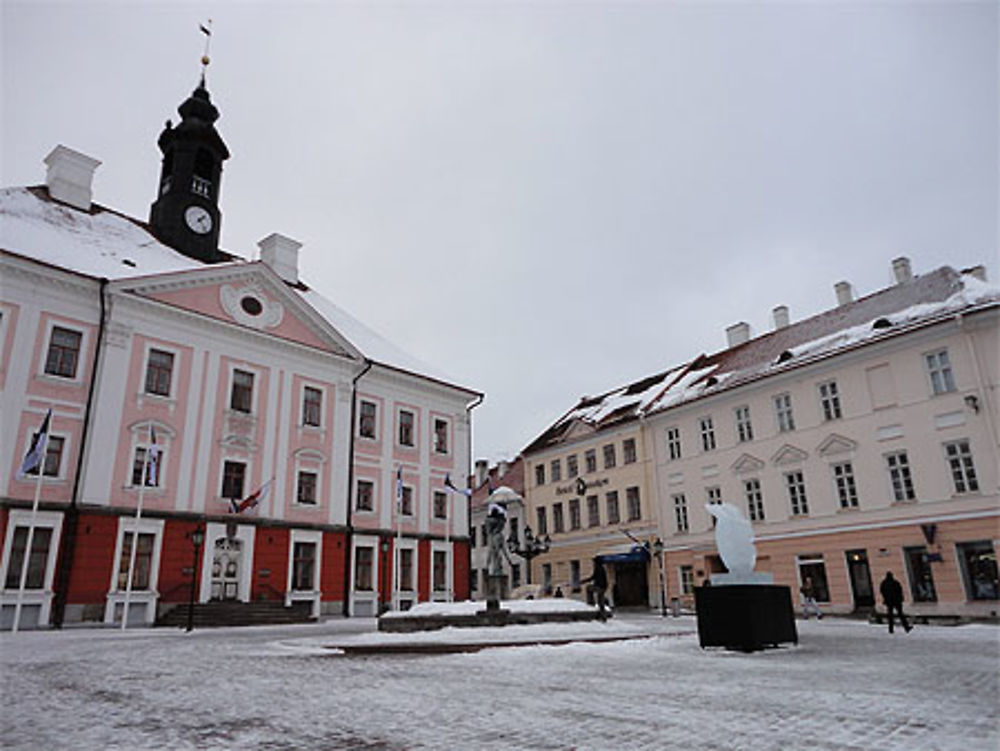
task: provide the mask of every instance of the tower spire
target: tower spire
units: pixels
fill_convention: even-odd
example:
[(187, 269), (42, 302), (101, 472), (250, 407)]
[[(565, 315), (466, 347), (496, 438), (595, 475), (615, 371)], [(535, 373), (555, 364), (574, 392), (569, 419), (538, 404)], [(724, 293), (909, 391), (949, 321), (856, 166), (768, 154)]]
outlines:
[(206, 24), (199, 24), (200, 31), (205, 35), (205, 45), (204, 52), (201, 58), (202, 71), (201, 72), (201, 87), (205, 87), (207, 68), (210, 63), (209, 53), (212, 31), (211, 32), (212, 19), (208, 19)]

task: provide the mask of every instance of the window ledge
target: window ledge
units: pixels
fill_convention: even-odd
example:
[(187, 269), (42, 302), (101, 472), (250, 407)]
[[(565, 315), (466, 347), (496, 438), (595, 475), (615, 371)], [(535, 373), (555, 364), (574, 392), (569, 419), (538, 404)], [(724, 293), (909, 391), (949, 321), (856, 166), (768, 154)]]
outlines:
[(82, 378), (62, 376), (42, 372), (35, 374), (35, 379), (39, 381), (46, 382), (55, 385), (75, 387), (80, 387), (84, 384)]
[(296, 501), (292, 501), (292, 507), (307, 510), (317, 510), (321, 508), (321, 504), (317, 503), (303, 503)]

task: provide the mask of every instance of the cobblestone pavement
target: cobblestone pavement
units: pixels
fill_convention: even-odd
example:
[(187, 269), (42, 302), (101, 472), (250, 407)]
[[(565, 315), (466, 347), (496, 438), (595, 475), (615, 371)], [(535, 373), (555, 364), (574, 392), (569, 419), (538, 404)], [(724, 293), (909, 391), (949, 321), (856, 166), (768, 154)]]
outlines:
[(0, 667), (3, 673), (2, 747), (12, 749), (668, 749), (996, 749), (1000, 744), (998, 727), (1000, 630), (990, 626), (924, 627), (889, 637), (884, 628), (851, 621), (799, 622), (800, 646), (748, 655), (699, 649), (692, 618), (662, 619), (631, 615), (654, 636), (639, 641), (489, 649), (473, 654), (347, 657), (320, 648), (348, 631), (372, 628), (371, 621), (334, 621), (314, 626), (193, 632), (138, 630), (125, 633), (96, 630), (10, 634), (0, 636)]

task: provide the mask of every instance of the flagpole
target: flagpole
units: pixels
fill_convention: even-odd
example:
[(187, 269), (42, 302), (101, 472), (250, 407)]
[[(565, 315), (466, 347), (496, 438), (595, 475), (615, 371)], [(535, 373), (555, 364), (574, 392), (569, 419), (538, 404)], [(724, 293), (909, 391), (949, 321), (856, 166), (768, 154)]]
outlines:
[(12, 632), (16, 634), (18, 630), (26, 581), (34, 534), (40, 497), (40, 493), (45, 462), (48, 438), (47, 431), (42, 439), (43, 443), (41, 450), (41, 459), (38, 465), (38, 475), (36, 481), (34, 497), (25, 548), (22, 559)]
[[(121, 626), (122, 630), (126, 630), (130, 604), (134, 568), (137, 552), (139, 531), (149, 459), (152, 449), (151, 445), (147, 445), (144, 455), (140, 479), (140, 486), (135, 517), (133, 534), (131, 539), (129, 564)], [(149, 424), (150, 433), (152, 430), (152, 420)]]

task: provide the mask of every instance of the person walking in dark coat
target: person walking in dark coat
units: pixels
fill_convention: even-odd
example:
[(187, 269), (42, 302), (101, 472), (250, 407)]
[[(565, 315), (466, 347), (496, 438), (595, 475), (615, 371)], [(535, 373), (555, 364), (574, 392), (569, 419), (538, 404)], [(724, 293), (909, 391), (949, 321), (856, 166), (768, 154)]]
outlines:
[(912, 630), (902, 609), (903, 599), (903, 591), (900, 582), (894, 578), (893, 573), (889, 570), (880, 585), (880, 592), (887, 610), (888, 620), (888, 630), (890, 634), (894, 632), (893, 611), (897, 612), (902, 626), (907, 633)]
[(582, 582), (592, 582), (592, 588), (595, 594), (599, 611), (599, 617), (601, 621), (606, 620), (606, 614), (605, 610), (606, 604), (606, 591), (608, 583), (607, 574), (602, 561), (598, 556), (593, 559), (593, 568), (591, 576), (582, 580)]

